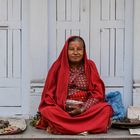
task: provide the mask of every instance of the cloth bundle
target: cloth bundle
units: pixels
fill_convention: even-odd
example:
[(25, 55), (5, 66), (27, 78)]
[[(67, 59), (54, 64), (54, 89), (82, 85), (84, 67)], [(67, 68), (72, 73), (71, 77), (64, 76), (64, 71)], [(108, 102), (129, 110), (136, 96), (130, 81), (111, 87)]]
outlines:
[(122, 101), (121, 93), (118, 91), (114, 91), (116, 92), (109, 92), (106, 96), (105, 98), (108, 103), (112, 106), (114, 112), (113, 115), (112, 119), (115, 120), (120, 120), (124, 118), (126, 114), (125, 108), (124, 107)]

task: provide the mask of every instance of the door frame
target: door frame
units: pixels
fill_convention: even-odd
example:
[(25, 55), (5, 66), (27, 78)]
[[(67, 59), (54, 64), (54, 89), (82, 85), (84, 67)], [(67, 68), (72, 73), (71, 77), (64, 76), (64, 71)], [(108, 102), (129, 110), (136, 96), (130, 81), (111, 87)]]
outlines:
[(21, 90), (22, 98), (21, 113), (22, 117), (27, 117), (25, 118), (29, 117), (29, 113), (30, 97), (30, 61), (29, 61), (30, 59), (29, 54), (30, 56), (29, 42), (30, 37), (29, 39), (29, 37), (30, 33), (29, 35), (30, 23), (30, 1), (28, 0), (22, 0), (22, 28), (23, 26), (22, 33), (22, 76), (21, 83), (22, 81), (21, 86), (22, 84)]
[[(133, 30), (134, 25), (133, 27), (134, 17), (133, 19), (134, 15), (134, 0), (127, 0), (127, 3), (125, 3), (126, 9), (125, 15), (125, 52), (126, 52), (124, 60), (124, 72), (126, 76), (125, 75), (124, 84), (124, 98), (123, 96), (124, 101), (124, 105), (127, 109), (131, 104), (132, 106), (133, 94), (133, 39), (134, 41), (133, 37), (134, 37), (133, 33), (134, 29)], [(126, 17), (130, 17), (128, 18), (126, 18)], [(128, 46), (129, 48), (129, 49), (127, 48)], [(130, 76), (127, 76), (128, 75)]]

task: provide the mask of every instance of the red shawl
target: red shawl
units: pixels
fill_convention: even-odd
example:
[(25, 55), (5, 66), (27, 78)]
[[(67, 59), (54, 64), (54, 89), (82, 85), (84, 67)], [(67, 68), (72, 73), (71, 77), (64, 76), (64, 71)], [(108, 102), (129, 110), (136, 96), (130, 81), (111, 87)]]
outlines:
[[(69, 39), (75, 36), (71, 36), (66, 42), (58, 58), (54, 63), (50, 69), (48, 73), (48, 74), (45, 85), (42, 95), (41, 102), (39, 108), (39, 112), (46, 106), (50, 105), (52, 106), (56, 104), (62, 108), (63, 109), (65, 109), (65, 103), (67, 96), (68, 92), (68, 88), (69, 70), (69, 66), (67, 52)], [(104, 101), (105, 93), (105, 89), (104, 84), (100, 78), (96, 67), (94, 62), (88, 59), (87, 58), (86, 49), (84, 52), (84, 65), (85, 73), (87, 78), (88, 84), (88, 90), (91, 91), (93, 97), (99, 99), (100, 101)], [(80, 38), (83, 40), (81, 37)]]

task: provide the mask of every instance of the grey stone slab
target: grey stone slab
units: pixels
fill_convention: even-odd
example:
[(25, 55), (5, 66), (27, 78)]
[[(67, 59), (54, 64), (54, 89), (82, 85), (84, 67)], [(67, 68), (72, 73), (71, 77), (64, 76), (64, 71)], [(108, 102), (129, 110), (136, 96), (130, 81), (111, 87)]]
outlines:
[(1, 134), (0, 139), (5, 139), (3, 140), (9, 139), (20, 140), (18, 139), (35, 140), (45, 140), (43, 139), (51, 140), (55, 140), (55, 139), (59, 140), (63, 139), (65, 140), (67, 139), (72, 140), (76, 139), (81, 140), (130, 140), (128, 139), (133, 140), (140, 139), (140, 136), (136, 135), (130, 135), (128, 130), (123, 130), (111, 128), (108, 132), (109, 133), (101, 134), (90, 134), (85, 136), (77, 135), (55, 135), (49, 134), (44, 130), (37, 129), (31, 126), (30, 125), (28, 120), (27, 127), (27, 128), (23, 133), (14, 135), (2, 135)]

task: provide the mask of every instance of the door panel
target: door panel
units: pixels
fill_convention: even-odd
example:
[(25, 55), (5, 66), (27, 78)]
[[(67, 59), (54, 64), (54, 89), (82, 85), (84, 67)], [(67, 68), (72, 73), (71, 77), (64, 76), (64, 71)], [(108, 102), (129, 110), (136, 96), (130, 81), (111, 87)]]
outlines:
[(12, 35), (13, 39), (13, 51), (12, 49), (13, 55), (13, 77), (16, 78), (21, 78), (21, 50), (22, 52), (21, 47), (21, 39), (20, 41), (21, 35), (19, 34), (21, 34), (20, 30), (14, 30), (13, 33), (13, 37)]
[(9, 107), (7, 106), (13, 107), (11, 106), (17, 107), (21, 106), (21, 71), (22, 61), (21, 56), (22, 58), (21, 39), (21, 33), (22, 29), (21, 26), (21, 0), (0, 0), (0, 7), (1, 5), (0, 12), (0, 57), (1, 55), (0, 64), (0, 107), (6, 106)]
[(115, 72), (116, 76), (121, 77), (125, 76), (124, 75), (124, 55), (125, 53), (124, 46), (125, 48), (124, 44), (125, 46), (124, 40), (125, 42), (124, 33), (124, 29), (116, 29), (116, 35), (115, 33), (116, 37), (116, 54), (115, 52), (116, 58), (115, 56), (116, 62), (115, 61), (116, 66), (115, 64), (116, 69)]
[(1, 95), (0, 100), (0, 107), (5, 107), (3, 106), (7, 107), (16, 106), (21, 106), (21, 96), (20, 91), (21, 93), (20, 88), (16, 88), (12, 87), (13, 88), (8, 87), (6, 88), (0, 88), (0, 97)]
[[(82, 0), (49, 0), (49, 47), (49, 67), (55, 61), (64, 45), (65, 41), (69, 36), (74, 35), (81, 35), (85, 39), (88, 55), (89, 53), (89, 24), (86, 23), (89, 23), (89, 0), (84, 1)], [(53, 51), (53, 55), (52, 53)]]
[(7, 77), (7, 30), (0, 30), (0, 57), (1, 55), (0, 64), (0, 78), (5, 77)]
[(8, 0), (0, 0), (0, 21), (7, 21), (8, 18), (7, 15), (8, 10), (6, 9), (8, 9), (7, 4)]
[[(90, 58), (92, 58), (95, 62), (102, 78), (105, 83), (106, 87), (106, 92), (107, 92), (114, 89), (119, 89), (124, 97), (128, 97), (123, 101), (126, 107), (131, 103), (130, 99), (132, 98), (131, 94), (132, 88), (132, 74), (131, 76), (132, 69), (128, 69), (126, 72), (126, 66), (132, 67), (132, 63), (131, 62), (132, 58), (132, 54), (128, 51), (132, 49), (132, 38), (130, 39), (131, 36), (133, 35), (129, 32), (132, 31), (132, 26), (131, 22), (132, 20), (130, 16), (128, 16), (128, 9), (130, 9), (129, 13), (131, 12), (132, 14), (133, 1), (131, 0), (100, 0), (102, 1), (96, 0), (91, 0), (91, 14), (90, 39), (91, 37), (90, 44)], [(129, 64), (126, 60), (130, 60)], [(129, 41), (131, 42), (128, 46)], [(128, 86), (129, 84), (129, 88), (128, 90)], [(126, 23), (127, 20), (127, 25)], [(128, 56), (129, 53), (129, 58)], [(129, 104), (128, 102), (129, 99)]]

